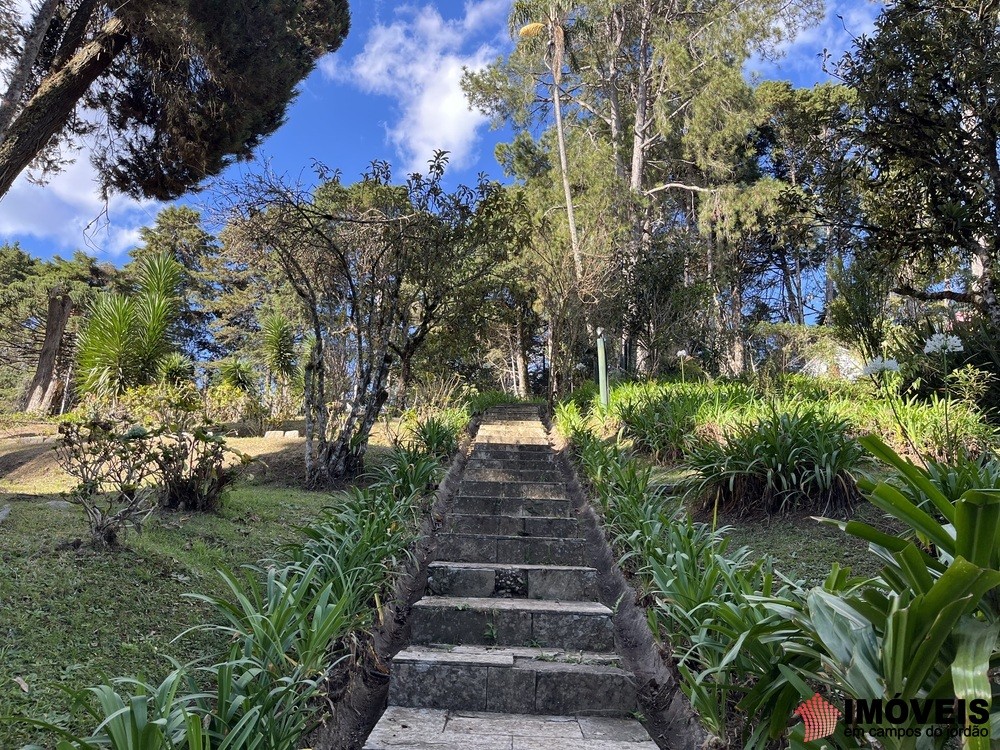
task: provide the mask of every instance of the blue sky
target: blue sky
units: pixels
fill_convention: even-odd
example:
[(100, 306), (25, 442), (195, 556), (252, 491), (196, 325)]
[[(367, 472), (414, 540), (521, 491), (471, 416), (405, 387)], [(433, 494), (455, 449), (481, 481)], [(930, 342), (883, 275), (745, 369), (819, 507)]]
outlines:
[[(398, 174), (421, 168), (437, 147), (451, 152), (453, 178), (467, 180), (480, 171), (499, 174), (492, 155), (495, 144), (510, 134), (491, 132), (485, 118), (468, 110), (458, 84), (463, 66), (479, 67), (507, 50), (506, 16), (512, 0), (443, 0), (438, 2), (352, 1), (352, 31), (339, 51), (321, 60), (315, 72), (304, 82), (282, 128), (263, 144), (257, 161), (267, 160), (275, 170), (296, 174), (309, 167), (313, 158), (342, 171), (347, 180), (359, 175), (373, 158), (390, 161)], [(37, 256), (68, 255), (78, 248), (103, 259), (121, 262), (137, 241), (139, 227), (152, 223), (162, 204), (114, 196), (106, 205), (97, 194), (85, 143), (71, 166), (45, 186), (33, 185), (23, 174), (0, 203), (0, 241), (16, 241)], [(868, 0), (828, 1), (824, 20), (785, 43), (782, 57), (775, 61), (753, 60), (747, 66), (747, 75), (790, 80), (797, 85), (810, 85), (825, 79), (820, 56), (825, 48), (836, 58), (849, 47), (852, 36), (870, 32), (880, 5)], [(182, 199), (197, 207), (212, 200), (209, 191)], [(237, 180), (242, 170), (257, 168), (251, 164), (234, 166), (225, 177)]]

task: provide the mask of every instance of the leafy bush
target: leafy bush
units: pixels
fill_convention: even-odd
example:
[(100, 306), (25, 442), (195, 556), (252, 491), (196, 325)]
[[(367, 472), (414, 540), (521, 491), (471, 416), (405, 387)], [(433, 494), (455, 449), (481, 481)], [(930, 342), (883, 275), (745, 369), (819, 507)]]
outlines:
[(691, 448), (686, 462), (696, 473), (688, 483), (688, 496), (696, 499), (705, 507), (743, 513), (763, 512), (769, 515), (799, 510), (826, 512), (847, 512), (858, 495), (853, 473), (864, 464), (864, 453), (858, 442), (849, 435), (846, 422), (805, 407), (799, 407), (787, 412), (774, 409), (759, 422), (746, 424), (726, 433), (723, 441), (702, 440)]
[(599, 384), (592, 380), (587, 380), (576, 387), (568, 397), (568, 401), (576, 406), (581, 412), (585, 414), (593, 404), (597, 403), (599, 398)]
[(263, 435), (268, 419), (268, 410), (255, 392), (244, 390), (226, 381), (207, 387), (204, 397), (206, 418), (213, 423), (222, 424), (231, 424), (254, 435)]
[(117, 547), (129, 529), (141, 530), (141, 525), (155, 508), (155, 489), (150, 485), (156, 474), (156, 464), (151, 460), (156, 452), (156, 435), (138, 425), (126, 428), (110, 420), (93, 419), (88, 421), (66, 421), (59, 425), (61, 440), (56, 449), (57, 460), (64, 471), (78, 481), (68, 498), (83, 508), (93, 540), (100, 546), (112, 548)]
[(680, 457), (687, 439), (695, 432), (697, 412), (702, 400), (695, 394), (682, 392), (666, 392), (658, 399), (646, 399), (622, 404), (618, 409), (618, 415), (623, 424), (623, 435), (634, 440), (637, 447), (651, 454), (658, 460)]
[(572, 399), (555, 404), (554, 424), (557, 430), (567, 438), (575, 439), (586, 431), (586, 419), (581, 412), (581, 407)]
[[(63, 468), (81, 482), (71, 496), (84, 507), (93, 533), (106, 538), (105, 545), (114, 547), (118, 531), (141, 523), (158, 501), (163, 508), (202, 511), (216, 510), (225, 490), (234, 483), (250, 461), (249, 457), (227, 445), (217, 426), (202, 423), (191, 406), (191, 391), (188, 386), (161, 385), (141, 387), (127, 391), (117, 406), (102, 405), (85, 418), (77, 414), (59, 427), (63, 437), (56, 454)], [(149, 426), (140, 425), (127, 409), (132, 403), (143, 404), (144, 419)]]
[(105, 402), (93, 402), (83, 408), (110, 415), (114, 418), (131, 420), (153, 430), (163, 425), (186, 424), (197, 419), (201, 409), (201, 399), (193, 383), (189, 382), (178, 383), (159, 383), (130, 388), (121, 394), (116, 405)]
[[(180, 509), (192, 511), (216, 511), (225, 490), (234, 483), (251, 460), (249, 456), (228, 446), (218, 427), (210, 425), (196, 425), (189, 428), (162, 433), (159, 449), (153, 456), (159, 470), (160, 490), (160, 504), (167, 509)], [(226, 466), (229, 455), (237, 459), (235, 464)]]

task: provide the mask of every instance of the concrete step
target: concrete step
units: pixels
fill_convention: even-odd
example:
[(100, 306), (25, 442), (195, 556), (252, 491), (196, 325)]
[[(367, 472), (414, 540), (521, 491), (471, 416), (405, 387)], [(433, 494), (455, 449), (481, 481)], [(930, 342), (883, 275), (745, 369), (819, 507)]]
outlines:
[(536, 460), (540, 457), (549, 456), (553, 454), (553, 448), (549, 445), (525, 444), (521, 443), (516, 440), (508, 440), (504, 442), (490, 441), (480, 441), (478, 439), (474, 442), (472, 451), (474, 455), (481, 455), (487, 453), (496, 453), (510, 455)]
[(473, 445), (470, 455), (471, 459), (481, 458), (503, 460), (554, 461), (555, 452), (550, 448), (545, 448), (538, 450), (522, 450), (517, 445), (495, 446)]
[(600, 654), (550, 652), (528, 649), (517, 650), (476, 648), (453, 649), (412, 647), (402, 651), (393, 659), (388, 700), (394, 705), (421, 708), (537, 714), (627, 716), (637, 709), (636, 691), (629, 674)]
[(475, 469), (509, 469), (543, 471), (554, 471), (559, 470), (557, 465), (549, 458), (542, 459), (506, 458), (495, 459), (485, 458), (478, 458), (473, 455), (467, 463), (466, 470)]
[(549, 716), (493, 713), (473, 711), (452, 711), (390, 706), (369, 738), (363, 750), (528, 750), (656, 750), (656, 746), (638, 720), (595, 716)]
[(597, 601), (597, 572), (594, 568), (579, 566), (517, 565), (511, 566), (492, 563), (434, 562), (429, 567), (428, 591), (431, 595), (458, 597), (514, 597), (566, 601)]
[(453, 513), (447, 516), (443, 529), (445, 533), (480, 534), (510, 536), (577, 538), (584, 536), (577, 518), (561, 516), (552, 517), (536, 516), (519, 516)]
[(498, 498), (521, 498), (562, 500), (567, 499), (566, 482), (512, 482), (502, 481), (468, 480), (463, 479), (460, 483), (459, 494), (466, 495), (474, 495)]
[(462, 478), (466, 481), (484, 481), (507, 482), (538, 482), (542, 483), (565, 482), (565, 476), (559, 468), (553, 465), (546, 469), (523, 468), (512, 462), (502, 468), (487, 468), (468, 464)]
[(499, 563), (586, 566), (591, 564), (592, 551), (585, 538), (564, 538), (520, 536), (504, 536), (484, 534), (438, 533), (436, 559), (445, 561), (468, 562), (494, 562)]
[(464, 514), (498, 515), (503, 516), (531, 516), (554, 517), (558, 516), (569, 517), (574, 513), (574, 507), (568, 499), (559, 499), (555, 500), (527, 498), (502, 498), (480, 495), (472, 496), (460, 494), (454, 498), (453, 503), (454, 512)]
[(447, 644), (460, 645), (552, 647), (588, 651), (614, 651), (611, 611), (601, 603), (580, 601), (564, 602), (530, 599), (429, 596), (416, 602), (411, 613), (411, 645)]

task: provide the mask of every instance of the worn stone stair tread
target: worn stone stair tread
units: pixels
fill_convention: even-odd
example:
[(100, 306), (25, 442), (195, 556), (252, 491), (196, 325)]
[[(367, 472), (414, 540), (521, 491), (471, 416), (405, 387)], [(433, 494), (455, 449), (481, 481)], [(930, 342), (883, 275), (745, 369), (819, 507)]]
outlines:
[(449, 531), (437, 534), (438, 558), (458, 562), (493, 562), (507, 564), (546, 564), (560, 562), (566, 564), (583, 566), (591, 563), (593, 550), (585, 538), (581, 537), (514, 535), (502, 535), (472, 531), (468, 533)]
[(578, 652), (562, 649), (531, 647), (500, 647), (441, 644), (443, 645), (410, 646), (402, 650), (394, 657), (393, 662), (433, 662), (504, 667), (538, 667), (550, 671), (562, 668), (593, 668), (618, 669), (620, 658), (617, 654), (608, 652)]
[(428, 593), (436, 595), (471, 597), (505, 597), (573, 601), (590, 601), (598, 599), (597, 569), (583, 566), (551, 565), (524, 563), (438, 561), (430, 565), (428, 571)]
[(440, 560), (430, 563), (430, 568), (456, 568), (474, 570), (519, 569), (529, 570), (558, 571), (568, 572), (572, 571), (586, 573), (596, 572), (596, 568), (585, 566), (506, 563), (482, 562), (454, 562)]
[(390, 706), (365, 745), (365, 750), (466, 750), (655, 750), (656, 746), (641, 725), (633, 719), (618, 719), (599, 717), (547, 716), (412, 708)]
[(611, 616), (612, 611), (604, 605), (596, 602), (578, 601), (569, 601), (565, 602), (536, 599), (520, 599), (440, 596), (425, 596), (414, 604), (414, 609), (455, 609), (487, 612), (500, 611), (512, 611), (536, 613), (596, 616)]

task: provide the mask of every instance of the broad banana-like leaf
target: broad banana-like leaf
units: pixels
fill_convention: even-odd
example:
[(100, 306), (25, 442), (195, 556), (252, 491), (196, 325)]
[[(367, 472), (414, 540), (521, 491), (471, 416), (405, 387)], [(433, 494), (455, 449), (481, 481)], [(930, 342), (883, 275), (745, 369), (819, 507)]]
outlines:
[[(954, 507), (947, 498), (931, 481), (926, 471), (905, 460), (897, 454), (879, 437), (875, 435), (868, 435), (859, 440), (863, 447), (878, 459), (896, 469), (899, 473), (902, 479), (928, 499), (949, 522), (954, 522)], [(862, 488), (866, 493), (872, 489), (870, 482), (865, 482)]]
[[(992, 690), (988, 675), (991, 657), (996, 647), (998, 635), (1000, 631), (1000, 623), (984, 623), (967, 616), (962, 619), (955, 630), (957, 645), (956, 655), (951, 667), (952, 679), (956, 697), (969, 701), (976, 699), (991, 700)], [(989, 750), (990, 745), (989, 731), (985, 737), (963, 737), (963, 746), (968, 750)], [(991, 715), (991, 724), (995, 719)]]
[(1000, 528), (1000, 490), (967, 490), (955, 504), (956, 513), (954, 521), (956, 541), (956, 553), (972, 563), (984, 568), (997, 569), (997, 541)]
[(868, 496), (869, 501), (874, 505), (900, 520), (918, 533), (923, 535), (936, 545), (949, 552), (954, 554), (955, 546), (955, 540), (936, 519), (916, 506), (897, 489), (886, 483), (880, 483)]

